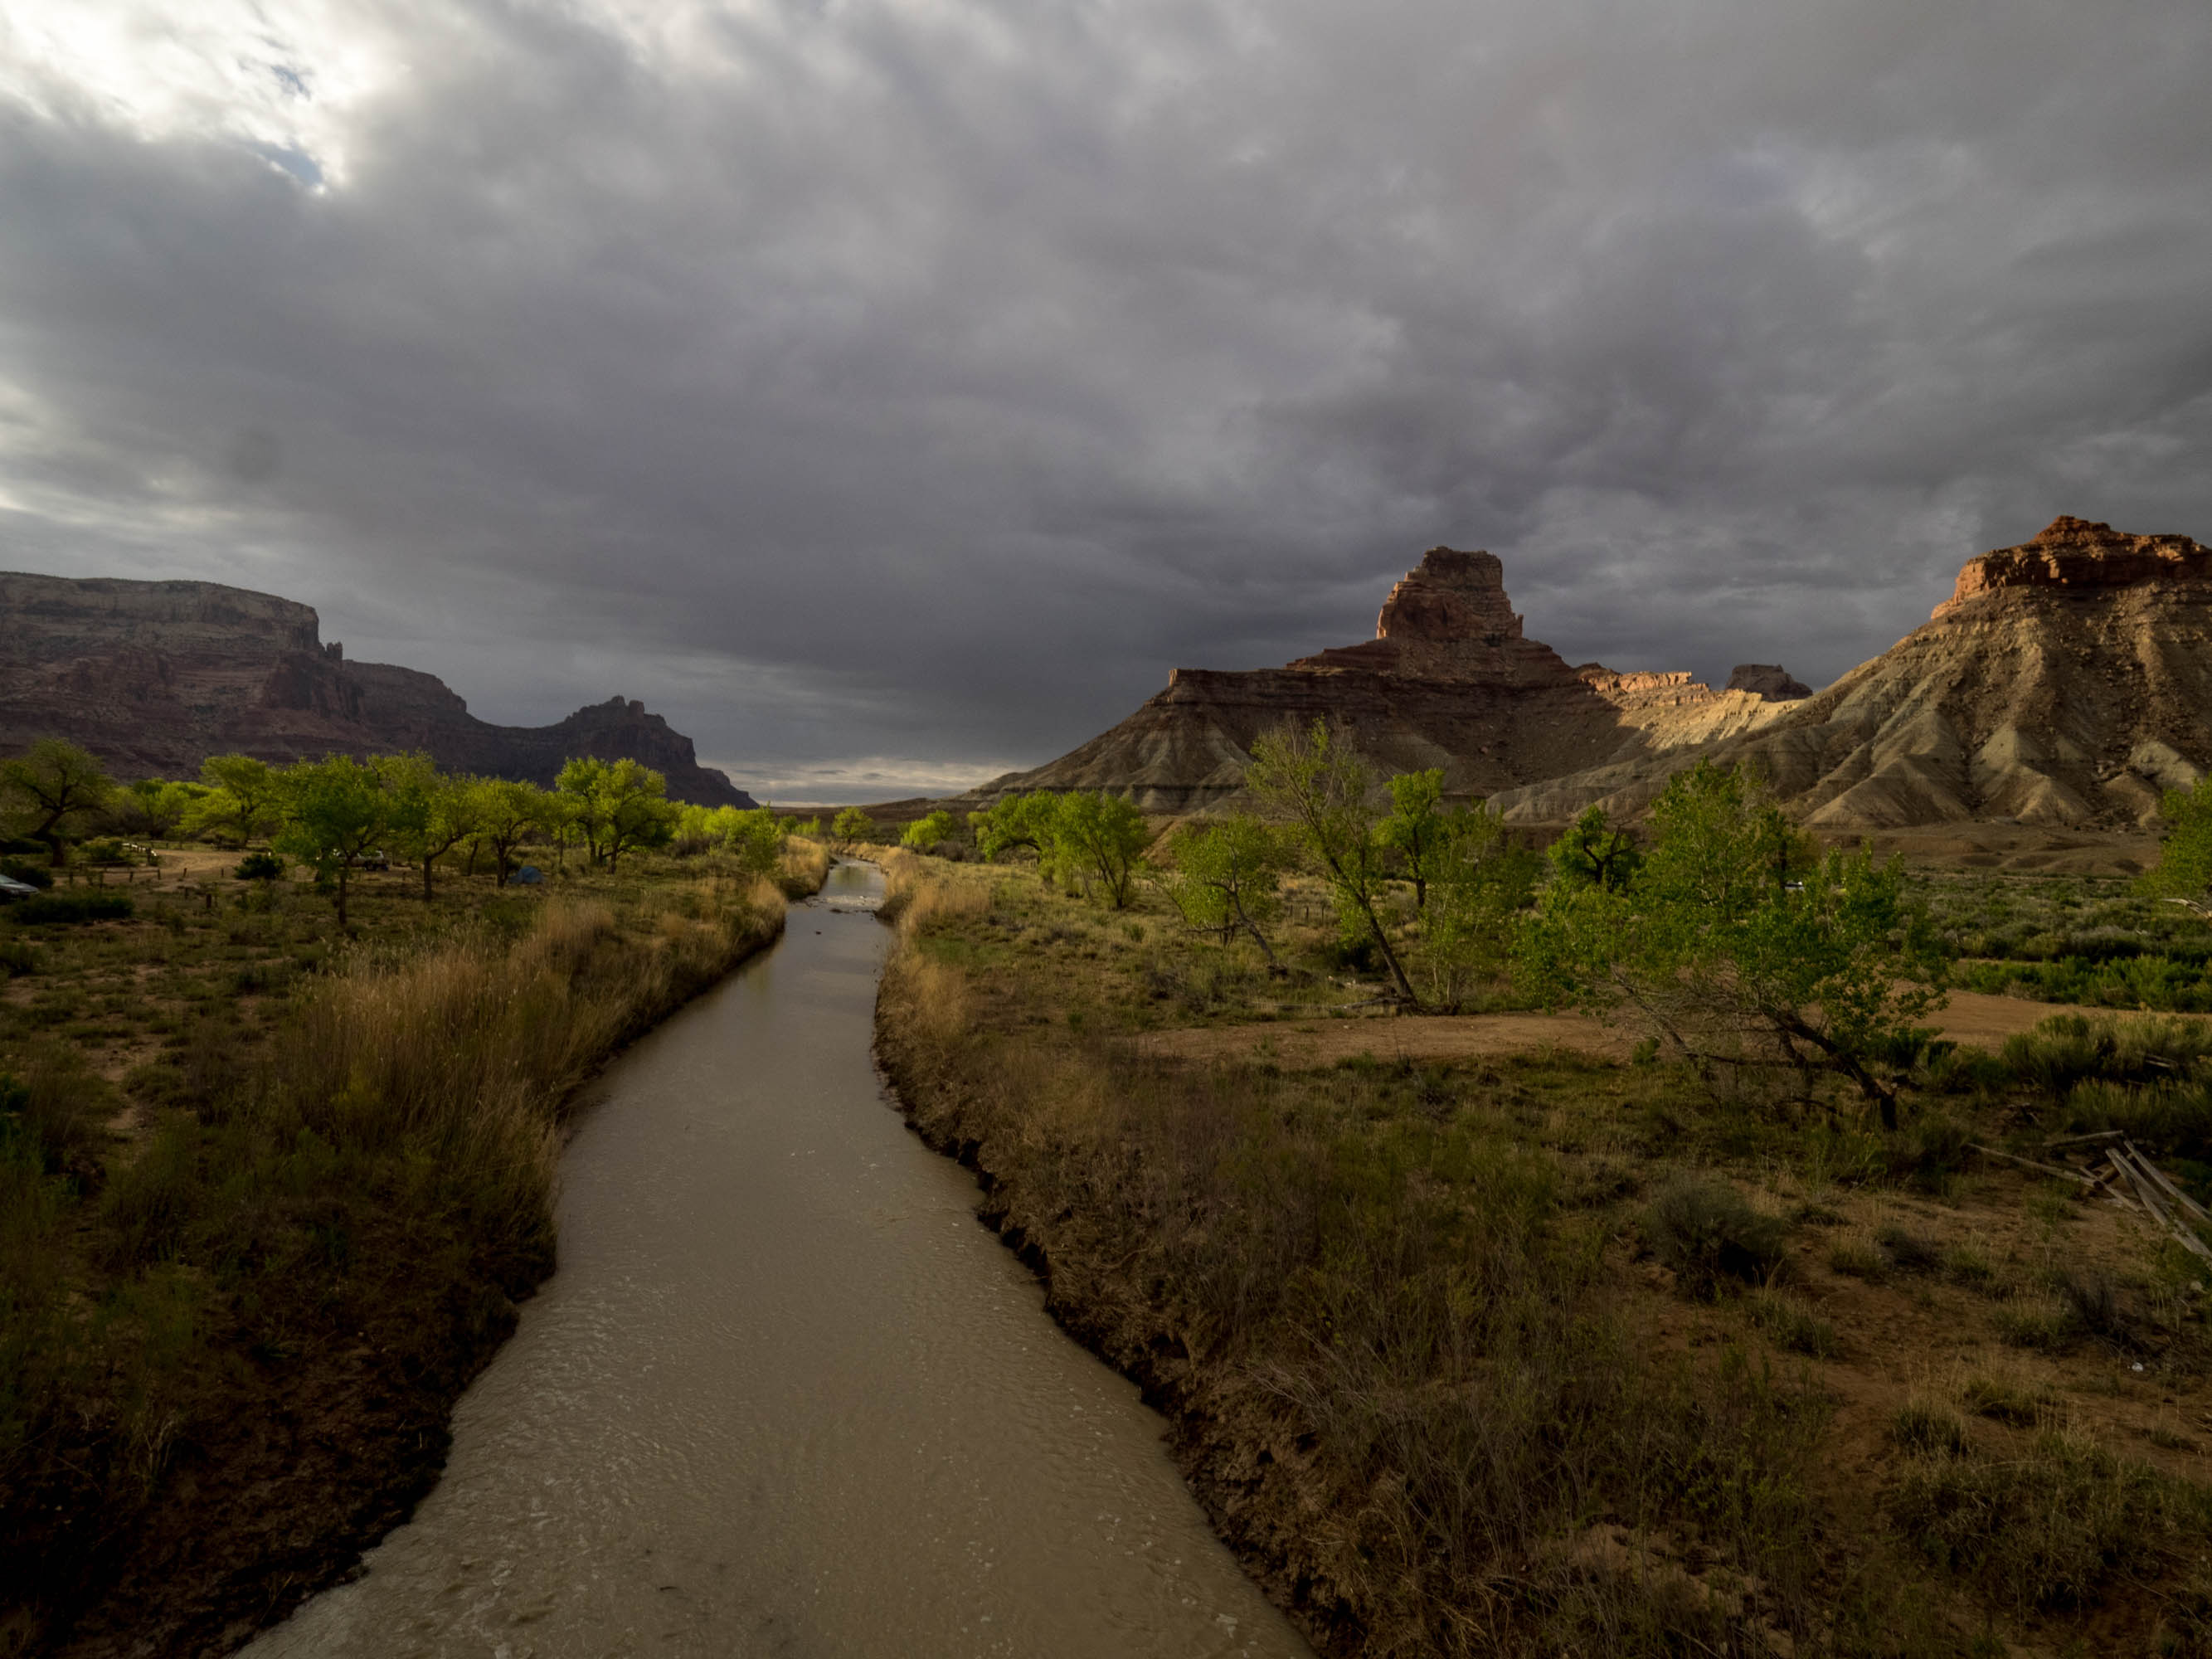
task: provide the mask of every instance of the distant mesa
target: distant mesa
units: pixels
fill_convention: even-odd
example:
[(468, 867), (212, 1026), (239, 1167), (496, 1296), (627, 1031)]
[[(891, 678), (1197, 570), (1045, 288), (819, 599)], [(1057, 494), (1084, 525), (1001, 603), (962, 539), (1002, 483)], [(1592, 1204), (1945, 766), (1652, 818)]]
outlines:
[(975, 799), (1036, 787), (1112, 789), (1158, 812), (1200, 811), (1237, 799), (1253, 739), (1284, 720), (1337, 720), (1383, 769), (1443, 768), (1449, 792), (1490, 797), (1511, 822), (1561, 823), (1593, 803), (1630, 815), (1645, 809), (1672, 773), (1703, 757), (1753, 762), (1770, 776), (1788, 810), (1808, 825), (1848, 832), (1983, 821), (2060, 828), (2130, 828), (2154, 822), (2163, 790), (2197, 781), (2212, 763), (2212, 550), (2182, 535), (2125, 535), (2104, 524), (2062, 516), (2030, 542), (1972, 558), (1926, 626), (1819, 692), (1771, 664), (1742, 664), (1718, 691), (1680, 672), (1618, 672), (1596, 663), (1571, 668), (1549, 647), (1528, 638), (1505, 594), (1501, 562), (1490, 554), (1436, 548), (1389, 592), (1372, 640), (1256, 672), (1174, 671), (1166, 689), (1124, 721), (1048, 765), (994, 781)]
[(1755, 690), (1716, 690), (1685, 672), (1617, 672), (1598, 663), (1571, 667), (1551, 647), (1529, 638), (1504, 587), (1502, 562), (1491, 553), (1437, 547), (1390, 590), (1371, 640), (1301, 658), (1279, 669), (1241, 672), (1176, 669), (1166, 689), (1119, 726), (1043, 768), (1004, 776), (973, 793), (979, 800), (1036, 787), (1115, 790), (1155, 812), (1200, 811), (1237, 796), (1253, 739), (1282, 720), (1337, 720), (1377, 763), (1395, 770), (1443, 768), (1450, 792), (1490, 795), (1579, 770), (1678, 749), (1753, 728), (1784, 707)]
[(551, 784), (563, 761), (574, 756), (635, 759), (666, 775), (672, 797), (702, 805), (755, 805), (721, 771), (698, 764), (693, 743), (638, 702), (613, 697), (545, 727), (498, 726), (470, 715), (465, 702), (434, 676), (400, 666), (346, 661), (338, 641), (323, 642), (313, 608), (275, 596), (209, 582), (79, 579), (0, 572), (0, 749), (21, 750), (39, 736), (62, 736), (98, 754), (120, 778), (192, 775), (208, 754), (238, 751), (278, 762), (338, 751), (357, 755), (423, 749), (446, 769)]
[(1796, 701), (1813, 696), (1813, 689), (1793, 678), (1779, 665), (1743, 664), (1734, 667), (1724, 689), (1750, 692), (1771, 702)]

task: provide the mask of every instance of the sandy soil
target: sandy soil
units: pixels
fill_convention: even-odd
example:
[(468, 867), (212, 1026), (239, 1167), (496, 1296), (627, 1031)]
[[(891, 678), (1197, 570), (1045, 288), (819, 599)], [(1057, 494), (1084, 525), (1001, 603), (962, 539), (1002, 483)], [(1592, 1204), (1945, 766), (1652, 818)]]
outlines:
[[(1614, 1059), (1626, 1059), (1639, 1035), (1631, 1026), (1607, 1026), (1585, 1015), (1524, 1012), (1481, 1016), (1392, 1017), (1264, 1023), (1154, 1032), (1139, 1040), (1144, 1052), (1182, 1059), (1262, 1058), (1294, 1069), (1322, 1066), (1364, 1053), (1380, 1059), (1429, 1060), (1525, 1052), (1559, 1047)], [(2111, 1012), (1978, 993), (1954, 992), (1937, 1022), (1944, 1036), (1960, 1043), (1992, 1048), (2052, 1014)]]

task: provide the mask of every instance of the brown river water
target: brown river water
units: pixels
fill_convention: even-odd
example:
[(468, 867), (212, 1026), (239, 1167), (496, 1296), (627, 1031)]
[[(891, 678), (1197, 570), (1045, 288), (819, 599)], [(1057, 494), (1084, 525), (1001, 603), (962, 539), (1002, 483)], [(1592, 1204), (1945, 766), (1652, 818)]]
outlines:
[(524, 1309), (518, 1333), (459, 1404), (447, 1471), (411, 1522), (369, 1553), (362, 1577), (314, 1600), (246, 1650), (257, 1659), (471, 1656), (503, 1659), (611, 1656), (1304, 1656), (1310, 1651), (1210, 1532), (1133, 1386), (1075, 1346), (1047, 1318), (1036, 1280), (975, 1218), (971, 1177), (914, 1138), (888, 1100), (871, 1060), (872, 1003), (888, 935), (870, 913), (881, 882), (871, 867), (844, 865), (817, 901), (793, 906), (785, 941), (672, 1019), (613, 1066), (564, 1158), (559, 1271)]

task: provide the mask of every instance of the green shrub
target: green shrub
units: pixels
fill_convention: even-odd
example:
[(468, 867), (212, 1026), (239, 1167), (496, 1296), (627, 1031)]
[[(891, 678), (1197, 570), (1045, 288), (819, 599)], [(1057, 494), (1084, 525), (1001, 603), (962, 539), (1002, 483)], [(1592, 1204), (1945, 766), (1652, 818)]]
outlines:
[(47, 892), (17, 902), (6, 912), (23, 925), (71, 924), (99, 920), (128, 918), (135, 909), (131, 899), (125, 894), (101, 890), (81, 888)]
[(1955, 1455), (1965, 1452), (1968, 1445), (1964, 1425), (1954, 1413), (1916, 1397), (1901, 1407), (1892, 1421), (1892, 1436), (1905, 1449), (1923, 1455)]
[(1833, 1326), (1793, 1297), (1772, 1289), (1763, 1287), (1753, 1291), (1747, 1303), (1752, 1323), (1780, 1349), (1823, 1360), (1835, 1358), (1840, 1348)]
[(1644, 1212), (1643, 1236), (1660, 1261), (1675, 1272), (1679, 1288), (1690, 1296), (1708, 1299), (1717, 1294), (1724, 1279), (1757, 1284), (1774, 1279), (1784, 1265), (1786, 1222), (1755, 1211), (1735, 1188), (1721, 1182), (1684, 1179), (1662, 1190)]
[(288, 870), (286, 861), (271, 852), (258, 850), (247, 854), (234, 868), (234, 876), (238, 880), (270, 882), (283, 878)]
[(1996, 1458), (1973, 1452), (1959, 1441), (1925, 1446), (1891, 1495), (1891, 1516), (1904, 1537), (1936, 1566), (1980, 1580), (1985, 1592), (2021, 1613), (2087, 1604), (2115, 1569), (2140, 1579), (2155, 1579), (2161, 1563), (2197, 1547), (2212, 1522), (2212, 1492), (2111, 1455), (2083, 1437), (2055, 1431), (2039, 1435), (2026, 1455)]

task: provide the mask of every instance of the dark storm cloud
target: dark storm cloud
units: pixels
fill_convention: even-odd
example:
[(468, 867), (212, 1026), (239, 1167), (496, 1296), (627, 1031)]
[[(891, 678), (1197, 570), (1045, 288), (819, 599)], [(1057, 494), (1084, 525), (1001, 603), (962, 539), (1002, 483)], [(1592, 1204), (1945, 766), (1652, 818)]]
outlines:
[[(491, 718), (542, 720), (613, 690), (648, 698), (714, 757), (787, 795), (887, 793), (1044, 759), (1126, 713), (1177, 663), (1258, 665), (1364, 634), (1387, 580), (1438, 540), (1498, 551), (1531, 631), (1575, 659), (1716, 672), (1757, 657), (1824, 680), (1915, 626), (1970, 552), (2027, 537), (2059, 510), (2212, 537), (2212, 313), (2202, 295), (2212, 258), (2212, 17), (2197, 0), (2118, 5), (1393, 5), (890, 3), (339, 9), (297, 30), (116, 0), (120, 56), (56, 47), (21, 16), (0, 57), (0, 563), (76, 573), (206, 575), (310, 600), (351, 652), (437, 671)], [(168, 32), (215, 66), (201, 85), (146, 46)]]

